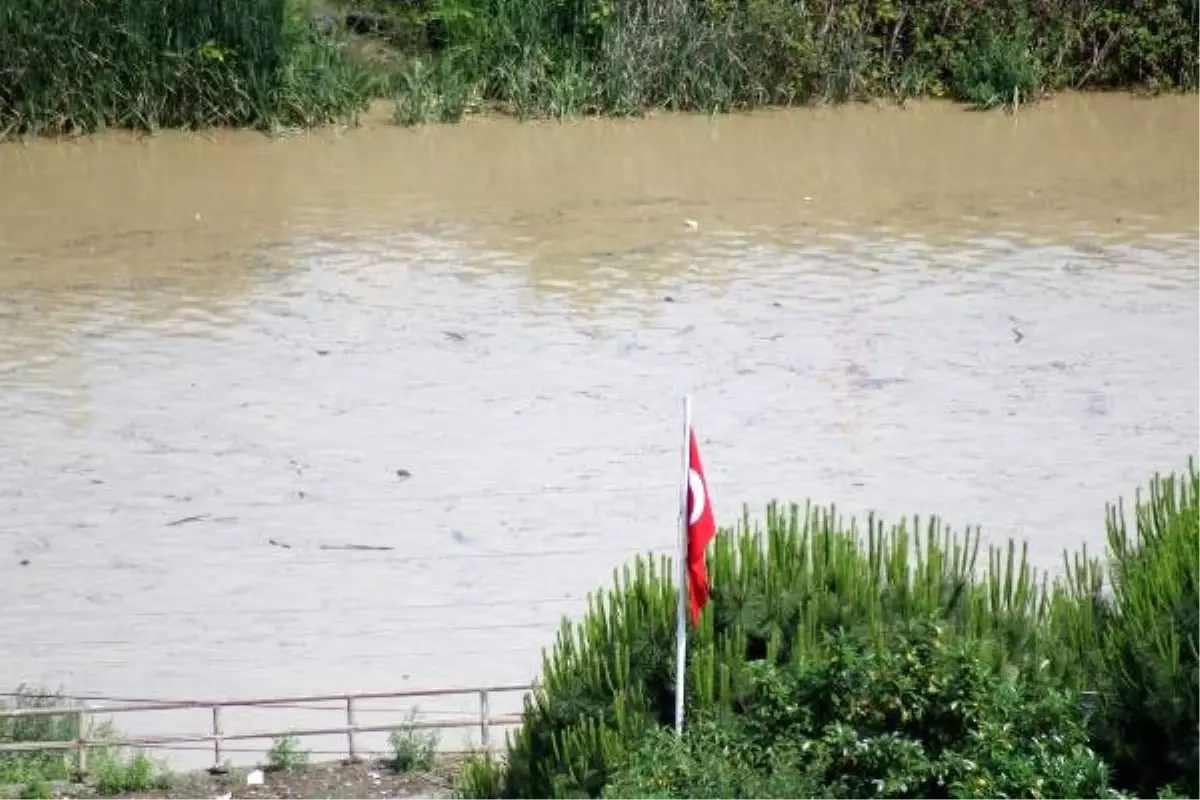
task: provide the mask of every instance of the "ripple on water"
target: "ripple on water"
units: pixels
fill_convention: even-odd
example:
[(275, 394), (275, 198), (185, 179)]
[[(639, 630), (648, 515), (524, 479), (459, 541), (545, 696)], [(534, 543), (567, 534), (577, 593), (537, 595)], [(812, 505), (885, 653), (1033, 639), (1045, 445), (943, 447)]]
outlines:
[[(893, 234), (793, 218), (749, 219), (797, 190), (785, 181), (744, 192), (748, 205), (716, 206), (721, 192), (685, 171), (664, 169), (649, 178), (633, 171), (644, 205), (577, 197), (563, 207), (498, 180), (523, 200), (507, 206), (463, 179), (460, 215), (403, 214), (386, 200), (402, 181), (374, 187), (371, 212), (329, 222), (338, 182), (283, 221), (254, 217), (262, 237), (248, 236), (229, 210), (229, 241), (198, 243), (168, 211), (142, 208), (154, 236), (95, 240), (96, 262), (63, 246), (32, 254), (64, 266), (51, 274), (27, 259), (0, 272), (0, 606), (9, 611), (4, 634), (8, 683), (24, 679), (86, 691), (178, 697), (296, 693), (527, 680), (562, 614), (583, 610), (584, 596), (635, 551), (668, 551), (674, 544), (679, 396), (690, 391), (719, 518), (777, 497), (837, 502), (846, 512), (939, 513), (957, 525), (982, 524), (985, 536), (1026, 538), (1036, 564), (1054, 569), (1062, 548), (1101, 543), (1104, 504), (1160, 469), (1180, 468), (1198, 440), (1197, 259), (1193, 237), (1081, 234), (1068, 239), (975, 226), (952, 242), (892, 220)], [(708, 209), (697, 230), (684, 230), (682, 217)], [(877, 216), (909, 195), (894, 193), (870, 213)], [(584, 193), (607, 176), (576, 180)]]

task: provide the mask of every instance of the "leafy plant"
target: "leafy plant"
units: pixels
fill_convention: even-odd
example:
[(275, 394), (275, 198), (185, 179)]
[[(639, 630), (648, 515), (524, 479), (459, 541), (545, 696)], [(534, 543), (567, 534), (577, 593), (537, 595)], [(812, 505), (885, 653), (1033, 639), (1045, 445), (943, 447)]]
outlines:
[(169, 788), (171, 781), (171, 774), (163, 764), (157, 763), (141, 752), (137, 752), (127, 760), (121, 757), (121, 753), (114, 749), (99, 750), (95, 766), (95, 788), (98, 793), (105, 796), (111, 796), (134, 792), (143, 792)]
[(974, 640), (953, 641), (949, 631), (935, 620), (911, 624), (879, 641), (872, 636), (831, 634), (828, 659), (783, 668), (759, 661), (748, 670), (731, 713), (705, 712), (681, 740), (658, 728), (617, 769), (604, 789), (604, 797), (832, 797), (836, 798), (1041, 797), (1088, 798), (1120, 796), (1109, 787), (1107, 767), (1088, 747), (1086, 728), (1076, 695), (1058, 688), (1036, 670), (1008, 680), (985, 653), (988, 643)]
[[(405, 727), (391, 732), (389, 739), (391, 754), (390, 763), (393, 769), (402, 773), (431, 770), (436, 761), (438, 738), (436, 733), (412, 727)], [(409, 718), (410, 725), (416, 721), (415, 709)]]
[(267, 768), (273, 771), (288, 772), (307, 765), (310, 757), (310, 752), (300, 746), (299, 739), (293, 735), (286, 735), (274, 739), (267, 753)]
[(21, 800), (48, 800), (54, 797), (51, 787), (47, 780), (39, 776), (32, 779), (22, 785), (20, 795)]

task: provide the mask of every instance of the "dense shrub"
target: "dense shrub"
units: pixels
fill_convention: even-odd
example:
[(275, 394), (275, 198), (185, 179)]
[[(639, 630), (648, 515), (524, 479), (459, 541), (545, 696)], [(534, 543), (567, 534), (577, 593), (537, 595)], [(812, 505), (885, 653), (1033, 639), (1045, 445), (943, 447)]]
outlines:
[(1200, 743), (1200, 667), (1198, 661), (1200, 622), (1200, 476), (1192, 464), (1186, 476), (1153, 480), (1146, 496), (1135, 499), (1133, 534), (1128, 530), (1125, 509), (1119, 505), (1109, 508), (1107, 531), (1112, 598), (1101, 605), (1095, 641), (1081, 652), (1096, 659), (1091, 672), (1097, 676), (1100, 701), (1096, 735), (1097, 747), (1117, 769), (1119, 784), (1146, 797), (1169, 785), (1189, 797), (1200, 797)]
[(301, 15), (290, 12), (284, 0), (7, 0), (0, 4), (0, 133), (89, 131), (109, 126), (141, 128), (174, 127), (305, 125), (321, 123), (353, 113), (365, 104), (365, 79), (346, 61), (336, 41), (316, 38)]
[[(838, 655), (829, 636), (841, 632), (883, 643), (892, 629), (917, 619), (935, 619), (954, 639), (988, 643), (976, 653), (982, 666), (1009, 676), (1031, 676), (1067, 692), (1091, 690), (1099, 695), (1091, 742), (1117, 769), (1115, 785), (1151, 796), (1171, 785), (1181, 792), (1195, 784), (1197, 670), (1196, 666), (1197, 474), (1193, 466), (1186, 481), (1154, 481), (1150, 500), (1138, 504), (1140, 548), (1127, 538), (1118, 513), (1109, 514), (1111, 570), (1083, 554), (1069, 560), (1067, 576), (1050, 584), (1038, 578), (1014, 545), (990, 551), (977, 570), (978, 533), (956, 537), (937, 521), (889, 529), (871, 518), (863, 531), (840, 519), (834, 509), (768, 507), (764, 529), (754, 528), (745, 516), (736, 530), (718, 536), (708, 556), (714, 595), (689, 643), (687, 707), (697, 719), (721, 719), (738, 709), (739, 688), (760, 665), (804, 667)], [(638, 559), (617, 576), (614, 588), (592, 596), (584, 619), (564, 623), (503, 762), (477, 761), (462, 776), (466, 796), (539, 797), (600, 796), (612, 779), (615, 765), (629, 763), (631, 745), (674, 721), (674, 590), (669, 563)], [(1103, 598), (1106, 575), (1117, 587), (1112, 601)], [(747, 772), (737, 780), (775, 780), (773, 776)]]
[[(1145, 86), (1156, 90), (1197, 86), (1197, 0), (1152, 2), (1116, 0), (878, 0), (855, 2), (796, 3), (789, 0), (434, 0), (419, 13), (420, 25), (438, 24), (437, 50), (426, 55), (452, 68), (426, 68), (423, 87), (400, 86), (399, 101), (413, 107), (410, 93), (438, 94), (442, 89), (504, 106), (521, 116), (591, 113), (631, 114), (652, 107), (711, 111), (762, 105), (831, 101), (870, 96), (952, 96), (984, 107), (1034, 98), (1044, 89)], [(426, 103), (430, 119), (444, 118), (434, 103)]]
[(657, 729), (618, 767), (605, 788), (604, 797), (718, 798), (865, 797), (902, 798), (1015, 797), (1095, 798), (1117, 796), (1108, 785), (1108, 768), (1090, 748), (1078, 698), (1033, 669), (1005, 679), (985, 655), (986, 641), (954, 642), (936, 622), (902, 626), (879, 643), (870, 638), (835, 635), (826, 657), (783, 669), (759, 661), (749, 669), (730, 712), (709, 712), (691, 725), (682, 740), (665, 729)]
[[(737, 530), (718, 537), (710, 552), (713, 598), (690, 642), (688, 672), (691, 709), (732, 708), (735, 687), (749, 663), (762, 659), (774, 664), (802, 663), (825, 654), (827, 633), (844, 629), (880, 638), (893, 624), (934, 615), (955, 631), (995, 642), (988, 654), (996, 668), (1027, 670), (1045, 663), (1046, 672), (1069, 684), (1078, 678), (1069, 654), (1058, 644), (1058, 629), (1070, 628), (1071, 593), (1059, 587), (1039, 588), (1037, 577), (1014, 547), (990, 551), (986, 565), (977, 570), (978, 533), (956, 537), (935, 518), (924, 526), (900, 524), (889, 530), (872, 518), (862, 530), (838, 517), (835, 509), (770, 506), (764, 529), (754, 528), (746, 517)], [(674, 705), (674, 587), (665, 568), (640, 558), (617, 577), (615, 589), (593, 596), (587, 616), (577, 624), (565, 623), (553, 652), (546, 657), (542, 678), (525, 711), (525, 723), (512, 740), (502, 782), (504, 796), (535, 797), (601, 794), (613, 762), (647, 730), (672, 722)]]

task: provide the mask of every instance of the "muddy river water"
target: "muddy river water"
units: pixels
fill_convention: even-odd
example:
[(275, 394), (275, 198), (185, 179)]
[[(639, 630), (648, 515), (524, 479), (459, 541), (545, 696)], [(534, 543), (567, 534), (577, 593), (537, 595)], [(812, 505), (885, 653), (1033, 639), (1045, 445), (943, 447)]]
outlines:
[[(1159, 471), (1183, 467), (1198, 441), (1198, 101), (1193, 97), (1067, 96), (1009, 117), (938, 104), (539, 124), (489, 120), (412, 131), (369, 120), (359, 129), (273, 139), (247, 132), (0, 145), (0, 689), (28, 681), (77, 693), (136, 698), (236, 697), (529, 681), (560, 620), (635, 551), (670, 549), (675, 537), (680, 396), (689, 391), (719, 521), (774, 498), (832, 500), (848, 512), (937, 513), (995, 539), (1025, 538), (1039, 567), (1055, 568), (1063, 547), (1102, 546), (1104, 505)], [(205, 719), (162, 716), (121, 725), (177, 730)], [(297, 710), (255, 717), (249, 728), (310, 722)]]

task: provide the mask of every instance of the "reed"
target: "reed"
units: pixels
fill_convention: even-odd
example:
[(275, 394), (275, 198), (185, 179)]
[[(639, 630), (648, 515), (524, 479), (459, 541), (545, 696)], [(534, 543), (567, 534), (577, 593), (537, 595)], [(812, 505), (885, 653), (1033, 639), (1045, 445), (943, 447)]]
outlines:
[(366, 78), (344, 56), (341, 43), (314, 37), (301, 11), (280, 0), (8, 0), (0, 6), (0, 134), (75, 133), (111, 127), (135, 128), (235, 126), (271, 127), (317, 124), (351, 116), (366, 104)]
[[(772, 105), (839, 101), (867, 97), (950, 96), (984, 107), (1034, 100), (1043, 90), (1086, 87), (1147, 86), (1155, 90), (1197, 87), (1198, 8), (1194, 0), (1132, 5), (1115, 0), (1007, 0), (981, 5), (971, 0), (801, 3), (775, 0), (439, 0), (428, 13), (443, 34), (427, 57), (446, 61), (484, 102), (522, 117), (596, 113), (624, 115), (656, 108), (713, 112)], [(413, 88), (407, 85), (398, 91), (398, 101), (405, 104)], [(426, 92), (437, 93), (433, 69)]]

